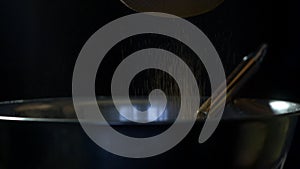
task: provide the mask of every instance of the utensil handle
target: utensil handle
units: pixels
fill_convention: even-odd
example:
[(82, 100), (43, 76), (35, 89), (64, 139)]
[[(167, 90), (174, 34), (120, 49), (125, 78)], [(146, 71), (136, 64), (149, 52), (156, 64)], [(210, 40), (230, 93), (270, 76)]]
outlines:
[[(220, 86), (216, 91), (215, 95), (217, 96), (214, 102), (211, 102), (211, 97), (206, 100), (201, 106), (197, 112), (197, 118), (203, 120), (212, 117), (214, 117), (214, 113), (219, 113), (218, 110), (220, 106), (221, 105), (230, 101), (231, 101), (234, 95), (241, 87), (257, 70), (267, 51), (267, 46), (268, 45), (264, 44), (253, 54), (249, 54), (248, 56), (244, 57), (242, 61), (233, 71), (227, 78), (226, 81), (227, 81), (227, 85), (225, 90), (223, 90), (225, 86)], [(199, 137), (199, 142), (204, 142), (211, 136), (205, 135), (203, 133), (203, 131), (207, 131), (209, 126), (206, 121), (204, 125)], [(222, 84), (222, 85), (226, 84), (226, 83)]]

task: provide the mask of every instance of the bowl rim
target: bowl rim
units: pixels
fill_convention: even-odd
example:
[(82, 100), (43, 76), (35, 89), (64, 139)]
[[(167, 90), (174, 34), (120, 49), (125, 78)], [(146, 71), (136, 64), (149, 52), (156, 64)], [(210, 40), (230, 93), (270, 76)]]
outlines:
[[(13, 106), (30, 104), (35, 103), (44, 103), (56, 101), (72, 101), (72, 97), (54, 97), (50, 98), (46, 98), (30, 99), (18, 100), (4, 101), (0, 102), (0, 121), (15, 121), (42, 122), (65, 123), (79, 123), (78, 118), (52, 118), (38, 117), (34, 117), (10, 116), (1, 114), (2, 108), (6, 106)], [(294, 102), (275, 99), (265, 99), (243, 98), (235, 98), (234, 101), (226, 105), (225, 112), (227, 107), (235, 107), (231, 105), (233, 105), (235, 101), (246, 101), (271, 102), (280, 102), (294, 105), (297, 108), (293, 111), (288, 111), (280, 113), (268, 114), (254, 115), (250, 115), (239, 117), (225, 117), (220, 121), (242, 121), (264, 119), (268, 119), (274, 117), (291, 117), (300, 115), (300, 104)], [(98, 96), (96, 100), (100, 100), (103, 102), (107, 102), (111, 103), (111, 97), (105, 96)], [(127, 124), (131, 125), (132, 124), (139, 124), (132, 122), (115, 122), (113, 121), (109, 123), (112, 125)], [(171, 121), (164, 121), (160, 122), (155, 122), (151, 124), (169, 124)], [(136, 97), (135, 96), (134, 100), (138, 100), (142, 98), (143, 101), (146, 100), (145, 97)], [(81, 121), (84, 123), (90, 123), (92, 122), (86, 121)], [(96, 124), (102, 124), (101, 122)], [(145, 123), (148, 124), (150, 123)]]

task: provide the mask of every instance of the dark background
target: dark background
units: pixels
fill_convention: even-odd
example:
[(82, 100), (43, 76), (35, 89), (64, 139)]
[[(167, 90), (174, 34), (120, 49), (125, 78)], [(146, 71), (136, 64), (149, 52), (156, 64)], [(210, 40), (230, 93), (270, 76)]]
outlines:
[[(93, 33), (106, 23), (125, 15), (135, 13), (116, 0), (99, 1), (93, 0), (67, 0), (63, 1), (55, 0), (50, 1), (44, 0), (14, 0), (8, 1), (0, 0), (0, 72), (1, 76), (0, 87), (0, 100), (29, 99), (51, 97), (64, 97), (71, 96), (71, 84), (73, 68), (79, 52), (86, 41)], [(226, 0), (223, 4), (213, 11), (203, 15), (187, 19), (198, 26), (210, 39), (215, 46), (221, 58), (227, 73), (228, 74), (241, 59), (245, 55), (257, 49), (260, 44), (268, 43), (269, 51), (259, 71), (243, 88), (238, 96), (256, 98), (279, 99), (300, 102), (300, 92), (299, 67), (300, 59), (298, 55), (299, 37), (297, 25), (299, 14), (299, 1), (293, 0), (275, 2), (271, 0)], [(299, 168), (299, 162), (296, 161), (299, 148), (299, 129), (298, 129), (287, 164), (288, 168)], [(110, 95), (109, 91), (103, 89), (98, 85), (97, 94), (102, 95)], [(119, 49), (136, 48), (136, 45), (120, 45)], [(104, 68), (110, 68), (110, 64)]]

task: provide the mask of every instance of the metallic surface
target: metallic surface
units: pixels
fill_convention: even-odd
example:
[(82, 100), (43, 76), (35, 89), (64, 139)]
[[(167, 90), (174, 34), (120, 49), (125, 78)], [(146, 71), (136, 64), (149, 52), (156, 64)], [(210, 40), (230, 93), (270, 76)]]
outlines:
[[(71, 99), (47, 99), (32, 101), (20, 101), (16, 103), (3, 103), (0, 107), (0, 168), (6, 169), (17, 168), (41, 168), (45, 169), (60, 168), (80, 169), (85, 168), (120, 168), (126, 166), (126, 168), (176, 168), (180, 165), (197, 165), (203, 168), (210, 168), (267, 169), (278, 168), (284, 160), (290, 144), (300, 108), (298, 104), (280, 101), (247, 99), (238, 99), (227, 106), (220, 125), (212, 137), (205, 144), (199, 144), (197, 140), (204, 121), (198, 121), (185, 139), (178, 145), (171, 150), (158, 156), (142, 159), (132, 159), (120, 157), (109, 153), (100, 148), (88, 138), (81, 128), (74, 113)], [(119, 115), (112, 104), (111, 100), (107, 98), (99, 98), (99, 106), (103, 111), (108, 122), (118, 131), (133, 137), (147, 137), (158, 134), (168, 128), (176, 116), (177, 107), (173, 103), (169, 103), (162, 117), (155, 122), (147, 124), (137, 124), (129, 121)], [(148, 102), (143, 99), (137, 99), (132, 102), (140, 109), (147, 109)], [(104, 127), (101, 122), (89, 124)], [(183, 125), (189, 117), (181, 119)], [(83, 109), (90, 103), (82, 103)]]

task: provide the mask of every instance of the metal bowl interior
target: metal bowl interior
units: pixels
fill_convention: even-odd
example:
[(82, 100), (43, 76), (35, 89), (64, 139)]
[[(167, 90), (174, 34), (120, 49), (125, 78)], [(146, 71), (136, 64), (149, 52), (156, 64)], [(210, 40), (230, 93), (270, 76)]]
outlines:
[[(213, 136), (203, 144), (198, 143), (199, 132), (203, 125), (203, 121), (197, 121), (191, 131), (180, 143), (170, 150), (160, 155), (154, 157), (139, 159), (124, 158), (110, 153), (99, 147), (86, 135), (78, 123), (71, 98), (50, 99), (6, 102), (0, 104), (0, 109), (0, 168), (6, 169), (23, 168), (40, 168), (49, 169), (53, 168), (86, 169), (98, 168), (107, 169), (127, 167), (135, 169), (142, 168), (146, 169), (159, 168), (176, 168), (187, 164), (200, 165), (204, 168), (273, 169), (280, 168), (284, 163), (293, 135), (298, 113), (300, 106), (296, 103), (274, 100), (241, 99), (237, 99), (225, 108), (223, 118)], [(98, 99), (98, 104), (108, 121), (114, 124), (114, 129), (129, 136), (136, 137), (148, 137), (159, 134), (167, 129), (171, 121), (177, 117), (175, 111), (179, 107), (169, 104), (161, 118), (149, 125), (137, 126), (118, 114), (110, 98), (103, 97)], [(149, 105), (147, 99), (132, 99), (132, 104), (141, 109), (146, 109)], [(82, 103), (82, 109), (88, 108), (91, 103)], [(186, 116), (182, 121), (190, 119)]]

